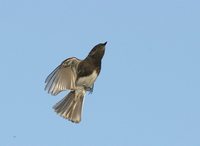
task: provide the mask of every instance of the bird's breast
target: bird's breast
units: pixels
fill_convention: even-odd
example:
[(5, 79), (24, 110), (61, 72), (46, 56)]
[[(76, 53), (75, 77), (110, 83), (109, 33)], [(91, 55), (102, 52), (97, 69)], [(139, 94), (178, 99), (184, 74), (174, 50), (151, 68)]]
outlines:
[(83, 86), (83, 85), (87, 87), (91, 87), (94, 83), (98, 75), (96, 70), (92, 72), (93, 73), (87, 76), (81, 77), (77, 80), (76, 84), (77, 82), (77, 86)]

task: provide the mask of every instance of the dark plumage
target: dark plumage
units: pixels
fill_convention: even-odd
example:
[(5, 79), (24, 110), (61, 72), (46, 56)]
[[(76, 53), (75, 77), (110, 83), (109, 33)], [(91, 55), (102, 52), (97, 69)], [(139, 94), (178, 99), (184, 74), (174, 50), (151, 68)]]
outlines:
[(106, 44), (107, 42), (103, 43), (101, 43), (95, 46), (84, 60), (80, 60), (74, 57), (69, 58), (65, 60), (46, 78), (45, 83), (46, 83), (45, 90), (47, 90), (49, 94), (55, 95), (59, 94), (61, 91), (66, 90), (71, 90), (64, 98), (53, 107), (55, 111), (56, 112), (61, 116), (73, 122), (78, 123), (81, 121), (82, 104), (83, 104), (84, 97), (87, 91), (92, 92), (93, 90), (94, 83), (100, 72), (101, 68), (101, 61), (104, 55), (105, 49)]

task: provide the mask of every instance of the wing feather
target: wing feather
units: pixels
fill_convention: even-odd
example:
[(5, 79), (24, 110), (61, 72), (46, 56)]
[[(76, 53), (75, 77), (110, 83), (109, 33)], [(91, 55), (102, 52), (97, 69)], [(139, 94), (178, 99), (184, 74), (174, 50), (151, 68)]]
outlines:
[(46, 85), (45, 88), (48, 92), (49, 93), (53, 95), (56, 95), (62, 91), (67, 89), (72, 90), (76, 88), (75, 81), (76, 83), (77, 72), (76, 72), (78, 65), (79, 64), (81, 60), (78, 59), (74, 57), (73, 58), (69, 58), (62, 62), (54, 71), (49, 74), (45, 81)]

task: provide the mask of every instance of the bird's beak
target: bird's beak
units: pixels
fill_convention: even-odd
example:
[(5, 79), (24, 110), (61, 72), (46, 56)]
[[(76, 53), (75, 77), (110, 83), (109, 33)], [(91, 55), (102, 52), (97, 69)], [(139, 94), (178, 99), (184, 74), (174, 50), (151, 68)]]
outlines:
[(102, 44), (104, 45), (104, 46), (108, 43), (106, 42)]

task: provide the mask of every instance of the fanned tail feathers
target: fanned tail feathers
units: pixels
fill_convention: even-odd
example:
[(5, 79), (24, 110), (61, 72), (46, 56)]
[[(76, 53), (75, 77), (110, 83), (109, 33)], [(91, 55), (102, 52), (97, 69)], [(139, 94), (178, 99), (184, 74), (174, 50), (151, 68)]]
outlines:
[(75, 90), (77, 91), (72, 91), (60, 101), (55, 105), (54, 105), (53, 109), (54, 107), (55, 112), (64, 118), (76, 123), (79, 123), (81, 120), (82, 107), (84, 99), (84, 96), (86, 91), (84, 90)]

